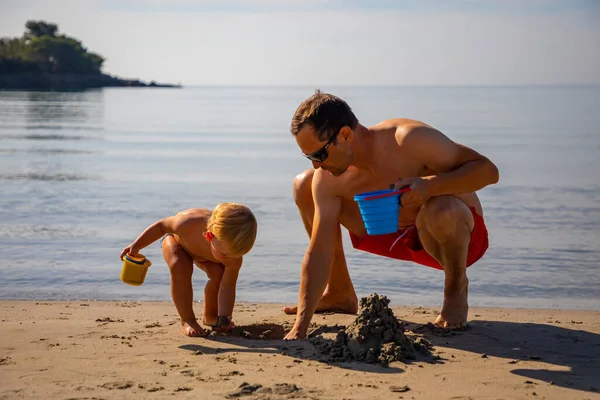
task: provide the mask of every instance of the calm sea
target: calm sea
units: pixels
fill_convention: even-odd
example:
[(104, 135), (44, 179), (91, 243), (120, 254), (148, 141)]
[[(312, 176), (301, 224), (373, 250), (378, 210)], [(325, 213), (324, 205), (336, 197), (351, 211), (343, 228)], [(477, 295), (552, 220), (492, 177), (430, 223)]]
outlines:
[[(253, 209), (259, 221), (259, 236), (254, 250), (246, 257), (238, 285), (238, 301), (296, 302), (301, 263), (308, 240), (292, 198), (293, 176), (310, 166), (300, 153), (287, 128), (297, 104), (313, 93), (311, 87), (191, 87), (182, 89), (111, 89), (74, 93), (0, 92), (0, 299), (93, 299), (170, 300), (169, 275), (157, 242), (143, 252), (153, 263), (143, 286), (133, 287), (121, 283), (119, 252), (152, 222), (190, 207), (212, 207), (223, 201), (243, 202)], [(348, 100), (363, 124), (369, 125), (391, 117), (407, 117), (423, 120), (492, 159), (500, 168), (501, 182), (480, 192), (492, 245), (484, 258), (469, 269), (471, 305), (478, 306), (600, 309), (600, 86), (587, 86), (516, 87), (321, 87)], [(354, 250), (344, 229), (344, 244), (352, 277), (359, 296), (375, 292), (389, 296), (395, 305), (440, 305), (442, 300), (443, 272)], [(198, 269), (194, 275), (196, 299), (201, 299), (205, 277)]]

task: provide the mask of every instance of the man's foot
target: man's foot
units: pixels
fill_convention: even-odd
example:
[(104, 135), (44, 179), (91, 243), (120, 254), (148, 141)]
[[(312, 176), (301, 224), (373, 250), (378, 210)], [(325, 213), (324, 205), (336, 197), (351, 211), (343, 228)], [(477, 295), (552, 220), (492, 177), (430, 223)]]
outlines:
[(287, 334), (284, 338), (283, 340), (288, 341), (295, 340), (304, 339), (306, 338), (306, 334), (305, 332), (301, 334), (299, 329), (294, 326)]
[(468, 294), (464, 291), (451, 296), (445, 296), (443, 307), (441, 312), (433, 324), (439, 328), (454, 329), (463, 329), (467, 326), (468, 304)]
[(197, 337), (206, 336), (206, 332), (198, 323), (196, 319), (192, 319), (194, 320), (185, 321), (181, 321), (181, 325), (183, 333), (187, 336), (190, 337)]
[[(358, 310), (358, 300), (356, 296), (343, 298), (340, 296), (333, 296), (326, 292), (322, 297), (319, 302), (316, 309), (316, 313), (330, 312), (348, 314), (356, 314)], [(287, 314), (297, 314), (297, 306), (293, 306), (291, 307), (284, 307), (283, 311)]]

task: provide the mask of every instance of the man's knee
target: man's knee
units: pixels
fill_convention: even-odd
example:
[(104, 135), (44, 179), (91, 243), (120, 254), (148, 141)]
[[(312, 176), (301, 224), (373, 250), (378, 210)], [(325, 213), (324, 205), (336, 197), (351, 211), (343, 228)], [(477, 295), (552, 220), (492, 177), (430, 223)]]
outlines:
[(312, 205), (312, 181), (314, 173), (314, 169), (309, 169), (295, 176), (293, 187), (294, 200), (297, 206), (302, 209), (307, 206)]
[(426, 228), (429, 233), (436, 239), (456, 238), (457, 234), (462, 231), (468, 234), (473, 230), (474, 222), (472, 214), (466, 204), (454, 196), (447, 195), (445, 196), (439, 196), (429, 199), (422, 207), (419, 216), (420, 228)]

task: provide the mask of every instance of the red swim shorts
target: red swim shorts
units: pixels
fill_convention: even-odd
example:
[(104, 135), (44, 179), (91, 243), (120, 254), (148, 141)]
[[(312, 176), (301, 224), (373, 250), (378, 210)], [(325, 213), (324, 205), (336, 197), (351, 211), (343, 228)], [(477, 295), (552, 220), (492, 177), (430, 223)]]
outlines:
[[(419, 264), (438, 269), (443, 270), (442, 266), (423, 248), (417, 233), (416, 227), (413, 226), (394, 233), (382, 235), (366, 236), (363, 239), (350, 232), (350, 237), (354, 248), (371, 253), (387, 257), (401, 260), (412, 261)], [(474, 228), (472, 232), (468, 250), (467, 267), (471, 265), (481, 258), (485, 253), (489, 245), (488, 238), (488, 232), (483, 217), (476, 213), (473, 207), (470, 208), (474, 218)]]

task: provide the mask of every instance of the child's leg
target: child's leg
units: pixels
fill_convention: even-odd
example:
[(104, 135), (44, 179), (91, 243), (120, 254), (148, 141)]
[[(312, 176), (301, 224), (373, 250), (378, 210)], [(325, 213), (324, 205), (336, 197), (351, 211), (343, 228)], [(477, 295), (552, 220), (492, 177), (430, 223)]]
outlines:
[(193, 299), (192, 276), (194, 266), (192, 259), (178, 243), (173, 236), (166, 236), (162, 243), (163, 256), (170, 270), (171, 284), (171, 295), (181, 320), (182, 329), (187, 336), (201, 336), (206, 334), (205, 330), (201, 328), (196, 319), (193, 309)]
[(212, 325), (216, 322), (218, 315), (218, 295), (220, 284), (224, 271), (224, 265), (210, 262), (200, 263), (199, 267), (207, 274), (208, 279), (204, 291), (204, 311), (202, 321), (203, 325)]

